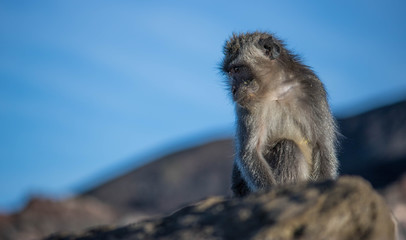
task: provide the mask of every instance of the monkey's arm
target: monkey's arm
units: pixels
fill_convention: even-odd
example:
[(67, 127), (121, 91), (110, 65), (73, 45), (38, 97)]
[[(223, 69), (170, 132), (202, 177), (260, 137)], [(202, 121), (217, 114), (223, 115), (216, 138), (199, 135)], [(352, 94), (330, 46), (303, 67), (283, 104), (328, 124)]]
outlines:
[[(311, 178), (315, 181), (319, 181), (329, 179), (336, 179), (338, 172), (338, 161), (336, 155), (337, 134), (336, 129), (336, 125), (328, 108), (327, 102), (325, 102), (323, 106), (319, 108), (324, 113), (323, 121), (319, 121), (318, 126), (321, 126), (324, 134), (318, 137), (318, 139), (313, 148), (313, 153), (312, 157), (314, 162), (312, 172)], [(321, 112), (318, 116), (323, 116)]]
[(315, 163), (314, 166), (317, 167), (313, 169), (312, 178), (313, 179), (318, 181), (323, 180), (330, 179), (334, 179), (338, 176), (337, 175), (338, 162), (334, 153), (335, 152), (328, 151), (328, 149), (332, 149), (331, 147), (329, 148), (323, 145), (318, 145), (313, 153), (313, 158)]

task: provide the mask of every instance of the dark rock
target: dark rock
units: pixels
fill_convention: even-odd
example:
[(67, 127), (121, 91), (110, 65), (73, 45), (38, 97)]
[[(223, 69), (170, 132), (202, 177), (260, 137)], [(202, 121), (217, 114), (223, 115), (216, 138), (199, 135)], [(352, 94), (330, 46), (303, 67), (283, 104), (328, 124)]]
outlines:
[(63, 234), (50, 236), (47, 240), (94, 240), (113, 239), (117, 240), (146, 239), (184, 240), (195, 239), (269, 239), (288, 240), (292, 239), (313, 240), (321, 239), (340, 240), (353, 239), (364, 240), (388, 240), (395, 239), (395, 227), (390, 214), (384, 202), (365, 180), (355, 177), (343, 177), (336, 181), (328, 181), (320, 183), (302, 184), (276, 188), (269, 192), (254, 194), (242, 199), (227, 199), (223, 197), (213, 197), (182, 209), (167, 217), (149, 220), (114, 229), (105, 227), (97, 228), (75, 235)]

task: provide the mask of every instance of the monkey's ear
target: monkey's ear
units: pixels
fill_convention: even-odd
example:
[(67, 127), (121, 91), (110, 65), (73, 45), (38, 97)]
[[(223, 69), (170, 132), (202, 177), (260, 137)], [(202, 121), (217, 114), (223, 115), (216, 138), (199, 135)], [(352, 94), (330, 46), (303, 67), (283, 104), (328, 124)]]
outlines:
[(276, 43), (274, 41), (272, 36), (269, 37), (265, 39), (260, 39), (258, 43), (263, 48), (265, 55), (272, 59), (276, 59), (280, 54), (280, 50), (281, 50), (280, 46)]

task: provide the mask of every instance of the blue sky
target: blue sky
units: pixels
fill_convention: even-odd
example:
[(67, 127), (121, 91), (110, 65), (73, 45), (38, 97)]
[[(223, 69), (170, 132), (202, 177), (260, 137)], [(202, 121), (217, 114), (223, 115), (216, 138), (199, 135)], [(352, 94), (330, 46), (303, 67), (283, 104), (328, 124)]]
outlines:
[(0, 211), (10, 211), (20, 206), (28, 196), (39, 193), (54, 196), (65, 196), (73, 193), (82, 185), (139, 164), (138, 160), (144, 156), (159, 155), (175, 147), (217, 137), (230, 133), (234, 120), (233, 107), (226, 94), (217, 66), (222, 57), (222, 46), (230, 33), (258, 30), (274, 32), (287, 43), (289, 48), (301, 55), (305, 63), (313, 67), (326, 86), (333, 111), (339, 115), (346, 115), (406, 97), (406, 18), (404, 1), (365, 1), (251, 1), (248, 5), (247, 1), (179, 1), (172, 3), (163, 1), (0, 1)]

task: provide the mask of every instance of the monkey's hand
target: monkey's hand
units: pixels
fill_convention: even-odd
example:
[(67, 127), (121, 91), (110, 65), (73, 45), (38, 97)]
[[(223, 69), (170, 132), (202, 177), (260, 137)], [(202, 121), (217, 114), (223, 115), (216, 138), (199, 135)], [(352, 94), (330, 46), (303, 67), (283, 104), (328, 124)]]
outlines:
[(245, 180), (251, 193), (263, 189), (269, 189), (276, 184), (275, 178), (271, 169), (269, 165), (260, 153), (254, 152), (256, 153), (249, 154), (250, 158), (246, 156), (240, 159), (236, 159), (236, 163), (239, 171), (240, 171), (242, 176)]

